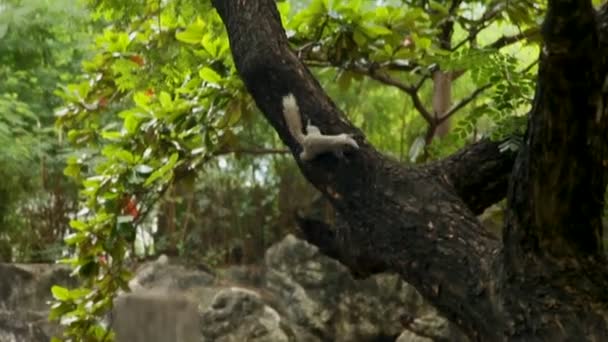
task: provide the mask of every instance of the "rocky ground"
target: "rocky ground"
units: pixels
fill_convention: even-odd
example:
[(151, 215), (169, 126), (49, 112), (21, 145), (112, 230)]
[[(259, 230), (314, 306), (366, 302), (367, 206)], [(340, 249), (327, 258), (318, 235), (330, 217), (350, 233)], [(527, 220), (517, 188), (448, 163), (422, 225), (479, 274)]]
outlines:
[[(341, 264), (320, 254), (316, 248), (290, 235), (267, 250), (263, 265), (231, 267), (213, 273), (208, 270), (180, 264), (163, 256), (159, 260), (141, 265), (131, 283), (132, 293), (120, 294), (115, 303), (115, 309), (106, 319), (115, 328), (118, 342), (165, 342), (216, 341), (220, 342), (263, 341), (273, 342), (292, 341), (367, 341), (371, 342), (392, 341), (404, 342), (467, 341), (455, 328), (428, 306), (413, 288), (392, 275), (380, 275), (356, 281)], [(0, 342), (25, 341), (29, 342), (48, 341), (58, 328), (45, 319), (52, 284), (70, 284), (69, 271), (56, 265), (20, 265), (0, 264)]]

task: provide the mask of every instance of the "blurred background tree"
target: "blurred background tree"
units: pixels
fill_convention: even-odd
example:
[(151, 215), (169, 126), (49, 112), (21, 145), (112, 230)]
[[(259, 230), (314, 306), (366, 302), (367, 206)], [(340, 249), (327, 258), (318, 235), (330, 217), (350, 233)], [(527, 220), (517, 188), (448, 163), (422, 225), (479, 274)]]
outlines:
[(6, 261), (52, 261), (61, 256), (62, 239), (67, 231), (68, 216), (75, 211), (77, 184), (63, 176), (64, 156), (72, 150), (58, 135), (54, 127), (54, 109), (61, 104), (61, 99), (53, 94), (59, 83), (69, 82), (77, 76), (90, 37), (87, 33), (88, 12), (84, 6), (75, 6), (73, 1), (6, 0), (0, 3), (0, 106), (0, 165), (0, 259)]

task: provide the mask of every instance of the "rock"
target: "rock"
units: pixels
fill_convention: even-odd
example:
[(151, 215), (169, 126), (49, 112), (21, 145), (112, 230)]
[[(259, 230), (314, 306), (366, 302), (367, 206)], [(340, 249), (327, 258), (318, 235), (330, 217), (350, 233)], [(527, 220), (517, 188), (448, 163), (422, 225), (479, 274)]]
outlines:
[(401, 335), (397, 338), (395, 342), (435, 342), (435, 341), (431, 339), (426, 337), (422, 337), (413, 332), (408, 330), (404, 330)]
[(447, 320), (434, 312), (423, 316), (412, 319), (408, 322), (405, 322), (407, 329), (401, 334), (397, 340), (397, 342), (434, 342), (450, 342), (455, 341), (464, 342), (468, 341), (464, 335), (455, 330)]
[(76, 281), (70, 277), (70, 272), (67, 267), (59, 265), (31, 264), (0, 264), (0, 341), (29, 341), (33, 342), (46, 341), (59, 332), (59, 327), (55, 324), (48, 321), (48, 301), (52, 299), (50, 289), (53, 285), (74, 286)]
[(451, 336), (451, 332), (450, 323), (444, 318), (439, 316), (435, 313), (416, 318), (408, 327), (408, 329), (418, 334), (419, 335), (429, 337), (434, 340), (439, 340), (444, 339), (449, 336)]
[(2, 311), (4, 312), (0, 312), (0, 341), (5, 342), (46, 342), (49, 340), (49, 336), (44, 331), (38, 319), (34, 319), (30, 316), (23, 315), (12, 312)]
[(0, 281), (0, 308), (8, 310), (34, 311), (47, 310), (48, 308), (47, 302), (52, 299), (50, 289), (53, 285), (68, 286), (76, 286), (76, 280), (70, 276), (70, 268), (60, 265), (30, 264), (0, 264), (0, 279), (5, 279), (11, 281)]
[(293, 334), (287, 325), (283, 324), (280, 315), (272, 308), (266, 304), (259, 294), (251, 290), (236, 287), (220, 290), (213, 299), (210, 306), (203, 310), (200, 316), (201, 328), (203, 341), (232, 342), (248, 341), (287, 342)]
[(112, 316), (112, 325), (115, 330), (117, 342), (165, 342), (169, 341), (184, 342), (199, 342), (200, 338), (197, 307), (195, 302), (182, 295), (171, 293), (145, 290), (120, 296), (115, 302), (114, 312)]
[[(320, 253), (318, 249), (304, 241), (289, 235), (280, 242), (269, 248), (265, 256), (266, 272), (266, 287), (278, 297), (283, 304), (281, 311), (285, 313), (286, 319), (323, 340), (340, 341), (374, 341), (385, 338), (395, 340), (404, 330), (400, 317), (437, 316), (435, 310), (425, 303), (415, 289), (394, 275), (378, 275), (362, 280), (354, 280), (344, 266)], [(450, 324), (436, 335), (445, 337), (460, 336)]]
[(232, 265), (218, 271), (218, 274), (221, 278), (229, 280), (237, 284), (247, 285), (247, 287), (263, 287), (265, 282), (264, 280), (265, 274), (265, 270), (263, 266), (257, 265)]
[(4, 281), (0, 282), (0, 304), (2, 309), (13, 309), (22, 305), (25, 299), (21, 291), (26, 288), (28, 284), (31, 284), (34, 278), (33, 274), (13, 265), (7, 264), (0, 264), (0, 279), (11, 279), (11, 281)]
[(129, 283), (131, 290), (136, 291), (140, 289), (147, 288), (163, 289), (177, 291), (185, 291), (192, 288), (196, 288), (214, 285), (215, 277), (208, 273), (200, 270), (188, 268), (183, 265), (169, 263), (166, 256), (162, 255), (157, 261), (146, 263), (139, 267), (134, 278)]
[[(394, 275), (381, 274), (361, 280), (354, 279), (342, 264), (321, 254), (317, 248), (293, 236), (289, 235), (268, 250), (263, 265), (230, 267), (213, 274), (200, 268), (177, 264), (162, 256), (155, 261), (142, 264), (130, 283), (131, 293), (122, 293), (115, 299), (113, 311), (105, 319), (115, 329), (117, 342), (194, 342), (207, 341), (230, 342), (250, 341), (263, 342), (379, 341), (467, 341), (457, 330), (430, 307), (414, 289)], [(57, 330), (57, 326), (47, 321), (47, 301), (51, 299), (50, 288), (53, 284), (76, 286), (67, 268), (54, 265), (16, 265), (0, 264), (0, 341), (47, 341)]]

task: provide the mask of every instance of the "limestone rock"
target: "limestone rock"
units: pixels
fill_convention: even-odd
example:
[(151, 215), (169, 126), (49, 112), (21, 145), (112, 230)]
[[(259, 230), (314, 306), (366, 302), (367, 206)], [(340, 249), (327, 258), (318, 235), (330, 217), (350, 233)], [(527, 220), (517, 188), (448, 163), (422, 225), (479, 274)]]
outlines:
[[(381, 274), (362, 280), (353, 279), (347, 269), (336, 261), (321, 254), (317, 248), (293, 236), (289, 235), (280, 242), (269, 248), (265, 256), (266, 272), (266, 287), (282, 300), (286, 318), (305, 330), (311, 331), (322, 340), (343, 341), (370, 341), (385, 338), (394, 340), (404, 329), (401, 321), (401, 317), (437, 317), (436, 311), (425, 302), (415, 289), (394, 275)], [(457, 341), (461, 336), (447, 321), (445, 329), (436, 334)]]
[(282, 319), (276, 310), (267, 305), (258, 293), (244, 288), (231, 287), (220, 291), (213, 299), (211, 305), (201, 312), (201, 328), (204, 341), (231, 342), (247, 341), (270, 342), (286, 342), (292, 340), (288, 337), (293, 334), (286, 325), (282, 324)]
[(195, 302), (182, 295), (160, 291), (152, 291), (148, 290), (127, 294), (119, 297), (115, 302), (115, 308), (112, 317), (112, 325), (115, 331), (117, 342), (165, 342), (169, 341), (184, 342), (200, 342), (199, 326), (197, 308)]

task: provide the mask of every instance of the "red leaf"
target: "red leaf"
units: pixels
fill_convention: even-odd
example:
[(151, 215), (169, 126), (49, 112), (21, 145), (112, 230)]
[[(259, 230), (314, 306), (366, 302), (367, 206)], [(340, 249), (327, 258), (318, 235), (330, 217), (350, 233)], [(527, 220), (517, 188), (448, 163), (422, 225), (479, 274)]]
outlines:
[(98, 100), (98, 104), (99, 108), (103, 108), (107, 107), (108, 103), (108, 101), (106, 97), (104, 96)]
[(135, 219), (139, 216), (139, 211), (137, 207), (137, 203), (135, 199), (132, 197), (130, 197), (125, 200), (125, 202), (123, 206), (123, 213), (130, 215)]
[(140, 66), (143, 66), (145, 63), (144, 58), (139, 55), (134, 55), (130, 57), (130, 60), (134, 62)]

